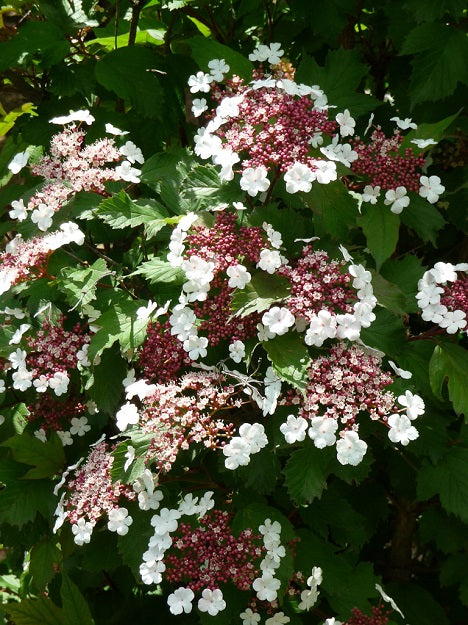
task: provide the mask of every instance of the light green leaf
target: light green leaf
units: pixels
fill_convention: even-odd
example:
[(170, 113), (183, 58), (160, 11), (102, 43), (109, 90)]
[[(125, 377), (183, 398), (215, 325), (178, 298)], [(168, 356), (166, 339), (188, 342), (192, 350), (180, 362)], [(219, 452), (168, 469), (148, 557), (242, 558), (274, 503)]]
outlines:
[(155, 221), (159, 222), (162, 228), (166, 223), (164, 219), (167, 215), (167, 212), (163, 206), (155, 200), (142, 198), (135, 201), (130, 198), (126, 192), (122, 190), (117, 194), (105, 199), (99, 206), (95, 212), (97, 216), (114, 229), (121, 229), (127, 227), (134, 227), (144, 224), (151, 224)]
[(319, 450), (311, 443), (307, 441), (304, 447), (293, 452), (287, 462), (284, 470), (285, 482), (288, 492), (295, 503), (300, 506), (311, 503), (315, 499), (320, 498), (323, 491), (327, 486), (327, 478), (330, 472), (331, 460), (329, 450)]
[(173, 267), (170, 263), (159, 258), (153, 258), (151, 260), (141, 263), (139, 269), (132, 275), (139, 274), (143, 275), (151, 284), (163, 283), (167, 284), (182, 285), (186, 280), (184, 271), (179, 267)]
[(214, 40), (199, 36), (184, 41), (183, 44), (189, 46), (192, 52), (192, 56), (204, 72), (208, 71), (208, 63), (213, 59), (224, 59), (230, 67), (229, 76), (235, 74), (247, 80), (251, 80), (253, 67), (252, 63), (240, 53)]
[(13, 458), (18, 462), (35, 466), (27, 472), (23, 479), (40, 479), (52, 476), (60, 471), (65, 461), (63, 446), (58, 436), (54, 435), (44, 443), (37, 438), (23, 433), (24, 434), (17, 434), (0, 444), (3, 447), (7, 447), (11, 449), (13, 454)]
[(281, 336), (277, 336), (263, 343), (262, 344), (274, 369), (278, 376), (300, 390), (304, 391), (307, 384), (307, 378), (310, 361), (309, 352), (303, 341), (303, 337), (294, 332), (289, 332)]
[[(137, 430), (132, 436), (131, 440), (127, 440), (120, 443), (112, 453), (114, 460), (111, 470), (111, 476), (113, 481), (120, 481), (124, 483), (132, 483), (140, 477), (145, 468), (145, 457), (152, 440), (154, 439), (154, 435), (143, 434)], [(135, 459), (125, 472), (124, 467), (127, 460), (125, 456), (129, 446), (134, 447), (135, 453)]]
[(457, 414), (464, 414), (468, 423), (468, 352), (461, 347), (453, 343), (443, 343), (435, 347), (434, 351), (429, 364), (429, 372), (431, 387), (433, 392), (438, 398), (442, 399), (442, 391), (445, 381), (447, 381), (448, 387), (449, 397), (454, 409)]
[(389, 209), (389, 207), (378, 204), (373, 206), (363, 204), (362, 209), (362, 215), (358, 221), (366, 237), (367, 245), (376, 262), (377, 269), (379, 269), (385, 260), (389, 258), (395, 250), (398, 239), (400, 221), (397, 215), (393, 214)]
[(96, 291), (97, 283), (112, 273), (106, 267), (106, 263), (103, 259), (99, 259), (87, 268), (84, 269), (66, 268), (61, 269), (59, 276), (63, 279), (58, 282), (58, 289), (64, 293), (69, 304), (75, 307), (78, 305), (83, 306), (94, 300), (96, 296)]
[(246, 285), (243, 289), (236, 289), (233, 295), (231, 307), (235, 314), (235, 316), (244, 317), (256, 312), (260, 313), (270, 308), (273, 303), (281, 301), (289, 295), (290, 288), (287, 280), (276, 275), (263, 272), (252, 276), (251, 282)]

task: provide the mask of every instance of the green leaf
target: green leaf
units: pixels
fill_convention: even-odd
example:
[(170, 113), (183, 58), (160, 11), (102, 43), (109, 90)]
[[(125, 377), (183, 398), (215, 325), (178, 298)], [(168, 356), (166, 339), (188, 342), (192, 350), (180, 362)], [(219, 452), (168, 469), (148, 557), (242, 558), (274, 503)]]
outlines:
[(17, 604), (10, 603), (6, 606), (6, 610), (15, 625), (69, 625), (64, 612), (54, 604), (50, 598), (46, 597), (41, 597), (37, 599), (26, 599)]
[(362, 329), (360, 335), (361, 340), (367, 345), (380, 350), (392, 358), (397, 358), (397, 356), (405, 346), (406, 342), (406, 329), (401, 318), (395, 316), (388, 310), (378, 308), (373, 310), (376, 315), (376, 319), (369, 328)]
[(152, 70), (158, 66), (159, 60), (157, 55), (148, 48), (132, 46), (134, 47), (122, 47), (107, 54), (102, 60), (98, 61), (95, 67), (95, 75), (98, 82), (107, 89), (133, 106), (136, 111), (149, 118), (157, 118), (162, 114), (163, 106), (163, 91), (158, 77)]
[(329, 450), (319, 450), (311, 443), (307, 442), (304, 447), (293, 452), (287, 462), (284, 471), (285, 479), (285, 483), (292, 500), (299, 506), (309, 504), (315, 499), (321, 497), (323, 491), (327, 486), (327, 479), (331, 462)]
[(265, 449), (251, 456), (248, 466), (244, 467), (239, 467), (238, 472), (241, 480), (247, 488), (250, 488), (261, 494), (268, 494), (274, 491), (276, 485), (279, 472), (279, 462), (277, 456), (269, 449)]
[(404, 295), (395, 283), (393, 284), (384, 278), (378, 273), (372, 270), (372, 285), (374, 294), (377, 299), (379, 304), (383, 306), (396, 315), (404, 315), (407, 313), (406, 306), (406, 300)]
[(314, 218), (314, 228), (316, 236), (325, 237), (332, 237), (337, 241), (346, 240), (349, 230), (354, 224), (358, 214), (356, 202), (341, 181), (337, 181), (325, 185), (325, 184), (314, 183), (310, 192), (304, 195), (306, 203), (313, 212)]
[(126, 192), (122, 190), (117, 194), (105, 199), (99, 206), (95, 212), (97, 216), (114, 229), (121, 229), (127, 227), (135, 227), (144, 224), (150, 224), (155, 221), (160, 222), (162, 228), (165, 224), (166, 211), (163, 206), (153, 199), (140, 199), (135, 201), (131, 199)]
[(170, 263), (159, 258), (153, 258), (151, 260), (141, 263), (138, 270), (133, 273), (135, 274), (142, 274), (151, 284), (163, 283), (167, 284), (182, 285), (186, 280), (184, 271), (179, 267), (173, 267)]
[(198, 165), (189, 172), (182, 182), (180, 193), (187, 205), (189, 205), (192, 211), (208, 210), (212, 210), (230, 203), (239, 199), (239, 190), (237, 184), (230, 186), (229, 183), (222, 183), (217, 170), (211, 166)]
[(23, 433), (15, 435), (2, 443), (0, 445), (12, 449), (14, 459), (18, 462), (35, 466), (24, 475), (24, 479), (39, 479), (52, 476), (58, 473), (61, 469), (65, 461), (63, 446), (58, 436), (51, 436), (49, 440), (44, 443), (37, 438)]
[[(397, 285), (404, 298), (404, 308), (406, 313), (417, 312), (419, 311), (416, 298), (418, 281), (422, 276), (425, 270), (419, 258), (413, 254), (400, 259), (391, 259), (385, 262), (380, 272), (383, 277), (391, 283)], [(378, 300), (383, 303), (381, 299)]]
[(253, 67), (252, 63), (240, 53), (214, 40), (208, 39), (198, 36), (184, 41), (183, 44), (190, 47), (193, 57), (199, 66), (204, 72), (208, 71), (208, 63), (213, 59), (224, 59), (230, 67), (229, 76), (235, 74), (246, 80), (251, 80)]
[(62, 554), (60, 550), (56, 545), (56, 541), (45, 538), (31, 549), (29, 571), (33, 578), (33, 583), (38, 591), (42, 592), (55, 575), (57, 567), (62, 562)]
[(61, 61), (67, 54), (70, 48), (70, 43), (66, 40), (64, 32), (56, 24), (46, 21), (32, 21), (26, 20), (19, 29), (19, 33), (11, 40), (0, 43), (0, 71), (4, 71), (12, 67), (23, 65), (32, 64), (33, 56), (39, 54), (43, 66), (49, 67)]
[(448, 384), (449, 397), (454, 409), (457, 414), (464, 414), (468, 423), (468, 354), (466, 350), (456, 344), (450, 343), (444, 343), (435, 347), (434, 351), (429, 364), (429, 372), (431, 387), (433, 392), (439, 399), (443, 399), (442, 390), (446, 380)]
[[(154, 438), (154, 435), (143, 434), (137, 430), (132, 436), (131, 440), (127, 440), (120, 443), (112, 453), (114, 460), (111, 470), (111, 477), (114, 482), (119, 480), (124, 483), (132, 483), (140, 477), (145, 468), (145, 456), (151, 442)], [(133, 446), (135, 450), (135, 459), (125, 472), (124, 467), (127, 460), (125, 455), (129, 446)]]
[(270, 308), (272, 304), (283, 300), (289, 295), (290, 287), (287, 280), (279, 276), (262, 272), (253, 275), (251, 281), (242, 289), (236, 289), (233, 295), (231, 307), (235, 314), (235, 316), (244, 317), (256, 312), (260, 313)]
[(408, 35), (400, 51), (401, 55), (415, 55), (412, 64), (413, 69), (409, 86), (409, 91), (413, 108), (418, 103), (428, 101), (434, 101), (445, 98), (453, 93), (459, 82), (467, 84), (466, 67), (464, 59), (468, 57), (468, 43), (464, 32), (447, 24), (430, 22), (416, 26)]
[(385, 584), (384, 589), (394, 600), (405, 616), (405, 623), (409, 623), (417, 625), (451, 625), (447, 617), (446, 611), (442, 606), (434, 597), (433, 592), (411, 581), (400, 582), (402, 583), (390, 582)]
[(434, 465), (426, 461), (418, 473), (417, 482), (417, 494), (419, 500), (424, 501), (438, 495), (443, 507), (446, 511), (457, 516), (466, 523), (468, 519), (468, 449), (456, 446), (452, 446), (440, 462)]
[(64, 572), (62, 575), (62, 583), (60, 592), (64, 614), (66, 615), (67, 625), (94, 625), (94, 621), (91, 615), (88, 605), (78, 587)]
[(417, 129), (411, 131), (404, 136), (400, 149), (401, 152), (410, 147), (417, 155), (431, 148), (419, 148), (411, 141), (417, 139), (432, 139), (438, 142), (443, 138), (445, 131), (459, 116), (462, 110), (461, 108), (458, 112), (439, 121), (434, 123), (418, 124)]
[(277, 508), (269, 506), (264, 503), (251, 503), (239, 509), (232, 523), (232, 530), (235, 535), (246, 529), (252, 529), (254, 533), (258, 532), (258, 528), (268, 517), (272, 521), (278, 521), (281, 526), (281, 532), (280, 537), (283, 544), (291, 541), (294, 537), (294, 529), (290, 521)]
[(377, 269), (379, 269), (385, 260), (389, 258), (395, 250), (398, 239), (400, 221), (397, 215), (393, 214), (388, 207), (379, 204), (372, 206), (362, 205), (362, 215), (358, 221), (366, 237), (367, 245), (376, 262)]
[(430, 242), (435, 246), (436, 244), (437, 234), (445, 224), (446, 220), (442, 216), (437, 208), (418, 195), (412, 195), (410, 204), (400, 215), (401, 222), (411, 229), (425, 242)]
[(307, 378), (310, 359), (308, 350), (299, 334), (294, 332), (289, 332), (281, 336), (277, 336), (263, 343), (262, 344), (272, 364), (273, 368), (280, 378), (288, 382), (292, 385), (301, 390), (305, 390), (307, 383)]
[(58, 283), (59, 290), (64, 293), (69, 304), (75, 307), (78, 305), (84, 306), (95, 299), (97, 283), (112, 273), (107, 268), (106, 263), (103, 259), (99, 259), (87, 268), (84, 269), (66, 268), (61, 269), (59, 276), (63, 279)]
[(127, 372), (127, 367), (125, 362), (120, 355), (119, 350), (112, 348), (105, 351), (102, 355), (101, 360), (99, 365), (94, 367), (93, 375), (90, 379), (89, 387), (89, 392), (91, 397), (96, 403), (99, 409), (108, 414), (113, 416), (120, 403), (123, 388), (122, 382)]

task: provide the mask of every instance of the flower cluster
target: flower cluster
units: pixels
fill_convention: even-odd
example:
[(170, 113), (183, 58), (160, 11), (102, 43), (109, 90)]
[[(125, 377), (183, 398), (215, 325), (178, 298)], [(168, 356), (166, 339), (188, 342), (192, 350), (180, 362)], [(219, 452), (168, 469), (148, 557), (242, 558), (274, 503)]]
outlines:
[(281, 401), (290, 405), (299, 404), (299, 413), (297, 417), (290, 415), (280, 428), (288, 444), (303, 441), (307, 432), (317, 448), (321, 449), (328, 446), (336, 446), (338, 461), (342, 464), (358, 465), (362, 460), (367, 450), (367, 444), (359, 438), (359, 417), (367, 413), (372, 420), (380, 420), (389, 427), (389, 437), (391, 441), (405, 445), (419, 436), (411, 422), (424, 412), (424, 401), (409, 391), (398, 397), (398, 403), (406, 408), (406, 414), (400, 414), (401, 410), (397, 407), (395, 394), (386, 389), (393, 381), (392, 377), (381, 369), (381, 359), (357, 345), (347, 346), (341, 343), (330, 348), (330, 355), (318, 358), (311, 363), (308, 375), (308, 382), (304, 400), (297, 394)]
[[(445, 329), (448, 334), (453, 334), (465, 329), (467, 325), (468, 305), (468, 263), (462, 263), (455, 265), (438, 261), (431, 270), (425, 272), (418, 284), (418, 292), (416, 296), (419, 307), (422, 311), (422, 318), (426, 321), (430, 321)], [(457, 272), (461, 272), (460, 278)]]

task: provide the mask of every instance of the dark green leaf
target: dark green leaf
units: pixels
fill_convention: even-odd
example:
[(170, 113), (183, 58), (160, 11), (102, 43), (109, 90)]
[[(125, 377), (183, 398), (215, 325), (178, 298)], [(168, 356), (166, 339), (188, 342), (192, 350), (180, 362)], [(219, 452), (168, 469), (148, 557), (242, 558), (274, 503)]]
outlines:
[(122, 190), (118, 194), (105, 199), (99, 206), (95, 213), (98, 217), (108, 224), (114, 229), (121, 229), (127, 227), (135, 227), (144, 224), (150, 224), (155, 221), (161, 222), (161, 228), (165, 225), (164, 218), (166, 214), (164, 207), (153, 199), (141, 199), (134, 201)]
[[(418, 281), (422, 276), (425, 270), (417, 256), (413, 255), (409, 255), (401, 259), (391, 259), (385, 262), (380, 272), (383, 277), (391, 283), (398, 286), (404, 297), (404, 308), (406, 313), (417, 312), (419, 311), (416, 298)], [(379, 299), (379, 302), (383, 304), (383, 300)], [(389, 308), (393, 312), (397, 311)]]
[(251, 62), (239, 53), (224, 45), (214, 40), (207, 39), (203, 37), (198, 36), (184, 41), (184, 45), (188, 45), (192, 52), (192, 56), (204, 72), (208, 71), (208, 63), (213, 59), (224, 59), (230, 67), (229, 75), (235, 74), (247, 80), (251, 80), (253, 66)]
[(60, 550), (56, 545), (56, 541), (48, 539), (44, 539), (32, 548), (30, 556), (29, 572), (31, 573), (35, 587), (40, 592), (44, 591), (47, 584), (54, 576), (58, 566), (62, 560), (62, 554)]
[(442, 387), (447, 379), (449, 396), (456, 413), (465, 415), (465, 419), (468, 420), (468, 354), (466, 350), (456, 344), (450, 343), (444, 343), (436, 346), (429, 364), (429, 372), (431, 387), (434, 393), (438, 398), (442, 399)]
[(28, 471), (24, 477), (26, 479), (39, 479), (52, 476), (59, 472), (65, 461), (63, 446), (58, 436), (51, 436), (49, 440), (44, 443), (37, 438), (23, 433), (14, 436), (0, 445), (12, 449), (14, 459), (18, 462), (35, 466)]
[(430, 242), (435, 246), (436, 244), (437, 234), (445, 224), (446, 220), (442, 216), (437, 208), (418, 195), (412, 195), (410, 204), (400, 215), (402, 223), (413, 230), (423, 241)]
[(398, 316), (406, 314), (406, 300), (404, 295), (396, 284), (391, 283), (380, 275), (380, 274), (372, 270), (372, 285), (374, 294), (379, 304)]
[(113, 416), (120, 403), (123, 389), (122, 382), (127, 372), (127, 367), (125, 362), (120, 355), (119, 350), (113, 348), (107, 350), (102, 354), (100, 364), (94, 367), (89, 392), (91, 397), (96, 403), (99, 409), (108, 414)]
[(311, 503), (315, 498), (320, 498), (323, 491), (327, 486), (327, 478), (329, 474), (330, 463), (330, 457), (329, 450), (319, 450), (311, 443), (307, 442), (304, 447), (293, 452), (286, 464), (284, 471), (285, 479), (285, 483), (292, 500), (299, 506)]
[(41, 597), (37, 599), (27, 599), (20, 602), (22, 603), (11, 603), (6, 606), (6, 610), (15, 625), (69, 625), (65, 615), (62, 610), (55, 605), (50, 598), (45, 597)]
[(69, 577), (69, 576), (63, 573), (62, 576), (62, 583), (60, 592), (64, 614), (66, 615), (67, 625), (94, 625), (94, 621), (92, 617), (87, 603), (78, 587)]
[(244, 317), (256, 312), (262, 312), (270, 308), (272, 304), (281, 301), (289, 295), (289, 284), (287, 280), (279, 276), (263, 272), (253, 275), (251, 281), (242, 289), (236, 289), (233, 295), (231, 307), (236, 316)]
[(376, 308), (374, 311), (376, 315), (376, 319), (369, 328), (362, 329), (360, 335), (363, 342), (369, 346), (380, 350), (392, 358), (396, 358), (399, 353), (404, 347), (406, 343), (406, 329), (401, 318), (394, 316), (390, 311)]
[(288, 382), (301, 390), (305, 390), (307, 382), (307, 376), (310, 359), (308, 350), (299, 334), (293, 332), (289, 332), (281, 336), (277, 336), (263, 343), (269, 359), (275, 371), (280, 378)]
[(325, 184), (314, 183), (310, 192), (305, 195), (305, 200), (310, 209), (313, 210), (315, 235), (322, 237), (331, 237), (337, 241), (341, 241), (346, 240), (349, 230), (354, 224), (358, 214), (357, 203), (349, 193), (346, 188), (340, 181), (336, 181), (325, 185)]
[(393, 214), (389, 209), (389, 207), (378, 204), (374, 206), (362, 205), (362, 215), (359, 222), (366, 237), (367, 245), (376, 262), (377, 269), (379, 269), (385, 260), (389, 258), (395, 250), (398, 239), (400, 221), (397, 215)]

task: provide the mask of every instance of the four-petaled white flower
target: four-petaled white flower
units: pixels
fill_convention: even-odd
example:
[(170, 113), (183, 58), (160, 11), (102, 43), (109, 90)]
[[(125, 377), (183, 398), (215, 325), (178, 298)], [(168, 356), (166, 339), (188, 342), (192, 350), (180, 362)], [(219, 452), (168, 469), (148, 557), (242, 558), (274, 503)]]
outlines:
[(88, 424), (88, 419), (84, 416), (78, 418), (76, 417), (72, 418), (71, 421), (70, 433), (72, 436), (77, 435), (81, 437), (85, 435), (92, 427)]
[(270, 182), (267, 176), (267, 169), (263, 166), (256, 167), (248, 167), (243, 172), (240, 181), (240, 185), (241, 189), (247, 192), (251, 197), (255, 197), (258, 193), (266, 192), (270, 185)]
[(167, 603), (169, 607), (170, 612), (175, 615), (179, 615), (183, 612), (186, 613), (190, 613), (192, 610), (192, 602), (194, 598), (194, 594), (192, 590), (184, 587), (180, 587), (173, 592), (173, 593), (169, 595), (167, 599)]
[(129, 162), (133, 164), (136, 162), (143, 164), (144, 162), (144, 158), (141, 149), (135, 145), (132, 141), (127, 141), (124, 145), (119, 148), (119, 153), (126, 157)]
[(107, 526), (110, 531), (115, 532), (121, 536), (127, 535), (129, 527), (133, 522), (133, 518), (129, 515), (127, 508), (114, 508), (109, 511), (108, 514), (109, 521)]
[(183, 343), (183, 348), (188, 354), (191, 360), (196, 360), (200, 357), (204, 358), (207, 354), (208, 339), (205, 337), (200, 337), (195, 334), (189, 336)]
[(260, 614), (253, 612), (251, 608), (247, 608), (246, 610), (239, 615), (242, 620), (242, 625), (256, 625), (260, 622), (261, 618)]
[(284, 52), (281, 48), (281, 44), (276, 42), (269, 45), (260, 44), (249, 56), (249, 60), (261, 62), (268, 61), (271, 65), (275, 65), (279, 63), (281, 59)]
[(282, 612), (279, 612), (269, 618), (265, 621), (265, 625), (286, 625), (290, 622), (290, 618)]
[(308, 435), (314, 442), (314, 444), (317, 448), (322, 449), (327, 446), (331, 446), (335, 444), (336, 440), (336, 436), (335, 434), (338, 428), (338, 424), (336, 420), (330, 417), (314, 417), (310, 420), (311, 426), (308, 431)]
[(72, 532), (74, 535), (74, 541), (77, 545), (81, 546), (86, 543), (90, 543), (92, 533), (93, 529), (93, 523), (87, 522), (84, 518), (80, 518), (76, 523), (71, 525)]
[(281, 582), (270, 574), (265, 573), (260, 577), (255, 579), (252, 586), (255, 591), (256, 591), (257, 597), (260, 601), (266, 601), (273, 602), (277, 597), (277, 592), (281, 584)]
[(267, 273), (272, 274), (282, 265), (282, 261), (280, 252), (276, 250), (262, 249), (260, 252), (260, 259), (258, 263), (257, 262), (257, 267), (267, 272)]
[(381, 187), (379, 186), (372, 187), (371, 185), (365, 185), (362, 195), (362, 199), (364, 202), (368, 202), (374, 205), (377, 203), (378, 198), (380, 195)]
[(231, 288), (235, 288), (244, 289), (247, 284), (251, 281), (251, 274), (247, 270), (245, 266), (241, 264), (232, 265), (227, 268), (226, 273), (229, 277), (228, 286)]
[(397, 117), (394, 117), (390, 118), (391, 121), (395, 121), (399, 129), (406, 130), (410, 128), (416, 130), (417, 128), (417, 124), (413, 122), (411, 118), (409, 118), (401, 119)]
[(231, 359), (236, 363), (240, 363), (245, 356), (246, 351), (245, 350), (245, 346), (243, 342), (238, 339), (229, 345), (229, 354)]
[(398, 414), (391, 414), (387, 422), (390, 427), (388, 434), (390, 440), (395, 443), (400, 443), (404, 446), (408, 445), (410, 441), (417, 439), (419, 434), (415, 427), (411, 425), (411, 420), (406, 415)]
[(197, 604), (198, 608), (201, 612), (208, 612), (209, 616), (214, 616), (226, 608), (226, 603), (223, 597), (222, 591), (219, 589), (212, 590), (208, 589), (203, 589), (202, 595)]
[(50, 207), (45, 204), (40, 203), (37, 208), (32, 211), (31, 216), (31, 221), (36, 224), (38, 228), (42, 231), (48, 230), (52, 224), (52, 218), (54, 214), (54, 209)]
[(342, 137), (353, 135), (355, 130), (355, 125), (356, 123), (354, 119), (350, 114), (349, 110), (345, 108), (345, 111), (336, 115), (336, 120), (340, 126), (340, 133)]
[(415, 144), (418, 148), (423, 149), (432, 145), (437, 145), (437, 141), (436, 141), (432, 139), (414, 139), (410, 141), (412, 142), (411, 143)]
[(139, 415), (137, 407), (133, 404), (128, 402), (122, 406), (116, 414), (117, 426), (120, 431), (123, 431), (127, 429), (128, 425), (136, 425), (139, 420)]
[(309, 167), (299, 162), (295, 162), (287, 171), (284, 176), (284, 179), (286, 183), (286, 191), (292, 194), (300, 191), (308, 193), (312, 187), (312, 182), (317, 178)]
[(419, 195), (424, 198), (430, 203), (433, 204), (437, 202), (441, 194), (445, 191), (445, 187), (441, 183), (441, 179), (437, 176), (434, 175), (429, 177), (425, 176), (420, 176), (420, 182), (421, 186), (419, 190)]
[(400, 186), (395, 189), (391, 189), (386, 192), (384, 202), (385, 205), (391, 205), (390, 210), (395, 214), (400, 214), (404, 208), (409, 205), (410, 199), (407, 195), (407, 191), (404, 186)]
[(336, 165), (333, 161), (319, 160), (314, 161), (315, 171), (313, 172), (316, 179), (319, 184), (328, 184), (333, 181), (337, 180), (337, 174)]
[(188, 83), (191, 93), (195, 93), (200, 92), (208, 93), (210, 90), (211, 83), (213, 79), (212, 75), (201, 71), (200, 71), (195, 75), (191, 75), (188, 80)]
[(85, 123), (90, 126), (96, 119), (90, 114), (89, 110), (79, 110), (77, 111), (72, 111), (66, 116), (61, 116), (53, 118), (49, 121), (49, 123), (61, 125), (65, 125), (76, 121)]
[(295, 317), (287, 308), (275, 306), (263, 314), (262, 319), (263, 325), (268, 328), (270, 332), (280, 336), (286, 333), (295, 323)]
[(295, 417), (294, 415), (290, 415), (287, 417), (287, 421), (280, 426), (280, 430), (284, 436), (287, 443), (290, 444), (303, 441), (305, 437), (308, 425), (308, 422), (302, 417)]
[(337, 458), (341, 465), (348, 465), (357, 466), (362, 460), (367, 450), (367, 444), (359, 438), (357, 432), (353, 431), (345, 431), (342, 436), (337, 442), (336, 446), (337, 450)]
[(115, 172), (119, 178), (125, 181), (135, 183), (140, 183), (140, 178), (141, 172), (139, 169), (132, 167), (130, 162), (128, 160), (124, 160), (119, 166), (115, 168)]
[(425, 404), (423, 399), (419, 395), (414, 394), (410, 391), (406, 391), (404, 395), (399, 395), (398, 400), (399, 404), (405, 407), (407, 416), (410, 420), (414, 420), (425, 412)]
[(9, 211), (9, 215), (11, 219), (16, 219), (19, 221), (23, 221), (27, 218), (28, 212), (23, 200), (16, 200), (11, 202), (11, 210)]
[(223, 80), (224, 76), (228, 72), (230, 68), (228, 64), (226, 63), (224, 59), (213, 59), (208, 63), (208, 67), (213, 81), (219, 82)]

